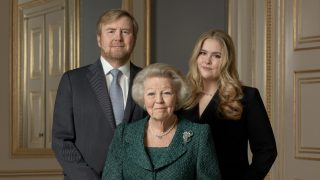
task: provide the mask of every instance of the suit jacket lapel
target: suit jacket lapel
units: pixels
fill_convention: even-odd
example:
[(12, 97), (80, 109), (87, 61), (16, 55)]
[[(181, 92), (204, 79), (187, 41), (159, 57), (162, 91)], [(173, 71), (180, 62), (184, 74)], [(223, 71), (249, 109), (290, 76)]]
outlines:
[(105, 116), (111, 127), (113, 130), (116, 127), (112, 108), (111, 101), (109, 96), (105, 77), (102, 66), (100, 60), (98, 60), (93, 64), (88, 67), (89, 71), (87, 75), (87, 77), (99, 103)]
[(190, 131), (192, 126), (191, 123), (185, 120), (181, 120), (179, 121), (177, 130), (171, 143), (168, 148), (168, 152), (162, 156), (162, 158), (155, 164), (153, 166), (145, 149), (144, 142), (144, 136), (145, 126), (149, 118), (148, 117), (142, 120), (141, 120), (134, 124), (134, 127), (131, 127), (128, 131), (125, 138), (127, 143), (128, 143), (127, 154), (131, 160), (141, 167), (148, 170), (155, 170), (161, 168), (170, 164), (175, 161), (179, 158), (186, 153), (187, 149), (186, 144), (183, 143), (183, 138), (182, 136), (184, 131)]
[(124, 122), (129, 122), (132, 116), (132, 114), (137, 105), (135, 103), (132, 98), (132, 94), (131, 96), (132, 91), (132, 87), (133, 81), (137, 73), (139, 72), (140, 68), (137, 67), (131, 63), (130, 64), (130, 77), (129, 88), (128, 95), (127, 99), (126, 106), (124, 114)]
[(146, 122), (148, 121), (149, 117), (146, 117), (146, 118), (139, 121), (133, 124), (130, 125), (132, 125), (130, 129), (129, 128), (125, 136), (125, 140), (128, 144), (128, 147), (125, 149), (127, 150), (126, 154), (127, 154), (129, 159), (144, 169), (151, 170), (153, 170), (153, 167), (148, 155), (145, 149), (144, 142), (144, 134)]

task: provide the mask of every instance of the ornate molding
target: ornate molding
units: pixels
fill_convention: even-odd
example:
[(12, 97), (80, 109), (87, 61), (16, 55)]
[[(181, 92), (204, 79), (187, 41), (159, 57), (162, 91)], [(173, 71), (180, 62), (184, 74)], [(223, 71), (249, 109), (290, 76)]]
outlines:
[(0, 177), (16, 177), (20, 176), (24, 177), (29, 176), (61, 176), (61, 178), (63, 174), (62, 170), (57, 170), (51, 169), (53, 170), (16, 170), (0, 171)]
[(272, 27), (273, 29), (272, 20), (272, 4), (271, 0), (265, 0), (265, 29), (265, 66), (264, 64), (265, 70), (265, 82), (264, 88), (265, 90), (265, 95), (264, 100), (265, 98), (266, 107), (269, 117), (272, 117), (272, 78), (272, 56), (273, 58), (272, 51)]

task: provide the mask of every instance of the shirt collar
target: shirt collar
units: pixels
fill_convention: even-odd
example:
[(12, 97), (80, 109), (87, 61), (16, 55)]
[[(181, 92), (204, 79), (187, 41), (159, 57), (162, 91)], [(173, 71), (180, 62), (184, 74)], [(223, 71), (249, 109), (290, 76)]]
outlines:
[[(104, 59), (101, 55), (100, 59), (104, 72), (105, 75), (108, 75), (111, 70), (114, 69), (106, 59)], [(128, 78), (130, 77), (130, 61), (129, 61), (122, 66), (118, 68), (122, 73), (124, 75)]]

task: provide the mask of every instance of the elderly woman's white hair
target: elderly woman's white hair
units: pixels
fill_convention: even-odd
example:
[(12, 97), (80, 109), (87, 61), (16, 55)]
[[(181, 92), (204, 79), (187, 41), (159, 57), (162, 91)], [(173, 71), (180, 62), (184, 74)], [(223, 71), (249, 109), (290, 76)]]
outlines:
[(135, 102), (140, 106), (144, 108), (144, 84), (145, 80), (152, 77), (156, 77), (167, 78), (171, 80), (174, 90), (177, 96), (176, 106), (175, 107), (175, 111), (180, 110), (178, 109), (184, 108), (185, 104), (185, 101), (188, 96), (190, 92), (185, 78), (179, 70), (167, 64), (159, 63), (155, 63), (146, 67), (141, 71), (137, 74), (133, 82), (132, 91), (132, 96)]

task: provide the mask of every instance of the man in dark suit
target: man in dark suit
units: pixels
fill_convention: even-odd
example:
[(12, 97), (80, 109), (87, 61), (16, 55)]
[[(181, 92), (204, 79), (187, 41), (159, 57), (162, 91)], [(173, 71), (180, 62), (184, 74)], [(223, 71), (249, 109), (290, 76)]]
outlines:
[[(63, 168), (65, 179), (72, 180), (100, 180), (106, 157), (109, 145), (113, 137), (116, 126), (122, 122), (131, 122), (142, 118), (144, 114), (144, 110), (134, 103), (131, 96), (131, 85), (136, 74), (141, 69), (130, 62), (129, 58), (132, 52), (137, 38), (138, 26), (133, 16), (127, 12), (122, 10), (111, 10), (104, 13), (99, 19), (97, 25), (97, 41), (101, 51), (101, 57), (94, 64), (66, 72), (62, 77), (59, 86), (56, 98), (52, 134), (52, 147), (57, 159)], [(117, 76), (118, 92), (122, 95), (110, 95), (114, 79), (112, 72), (115, 69), (121, 73)], [(122, 111), (118, 107), (121, 103)], [(120, 113), (120, 118), (117, 118)]]

